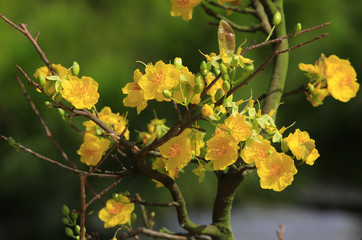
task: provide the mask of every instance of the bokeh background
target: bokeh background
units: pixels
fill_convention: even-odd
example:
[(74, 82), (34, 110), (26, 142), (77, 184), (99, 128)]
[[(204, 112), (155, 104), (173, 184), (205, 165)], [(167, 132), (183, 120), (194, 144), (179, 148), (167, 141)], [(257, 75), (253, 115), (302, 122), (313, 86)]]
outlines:
[[(192, 72), (197, 72), (203, 57), (199, 52), (217, 52), (217, 28), (207, 23), (216, 21), (205, 14), (200, 6), (195, 9), (193, 19), (188, 22), (170, 16), (170, 1), (160, 0), (147, 1), (137, 0), (112, 1), (85, 0), (74, 1), (68, 0), (31, 0), (1, 0), (0, 13), (16, 23), (25, 23), (34, 35), (40, 30), (39, 43), (50, 61), (70, 67), (73, 61), (79, 61), (82, 75), (91, 76), (100, 83), (98, 110), (107, 105), (115, 112), (127, 113), (131, 129), (145, 129), (148, 119), (152, 119), (155, 109), (159, 118), (167, 118), (170, 126), (174, 121), (168, 104), (150, 104), (150, 108), (137, 117), (135, 109), (123, 107), (121, 88), (132, 79), (134, 69), (144, 67), (136, 61), (147, 63), (162, 60), (167, 62), (179, 56)], [(234, 205), (233, 228), (238, 230), (244, 226), (253, 226), (237, 234), (237, 239), (276, 239), (274, 231), (280, 221), (286, 223), (289, 239), (298, 239), (299, 231), (310, 233), (312, 238), (333, 239), (328, 235), (317, 235), (317, 231), (321, 229), (326, 233), (337, 228), (332, 224), (326, 224), (337, 212), (354, 220), (344, 225), (336, 225), (342, 239), (362, 237), (362, 232), (352, 226), (362, 226), (362, 179), (361, 175), (362, 165), (361, 149), (362, 145), (362, 97), (360, 93), (348, 103), (342, 103), (329, 97), (321, 107), (313, 108), (301, 94), (283, 99), (284, 103), (279, 109), (277, 121), (279, 126), (295, 123), (295, 128), (307, 130), (315, 141), (321, 156), (313, 167), (301, 166), (293, 184), (281, 193), (260, 189), (256, 173), (250, 174), (239, 188)], [(79, 208), (79, 181), (75, 175), (12, 148), (5, 141), (0, 140), (0, 198), (2, 210), (0, 216), (0, 239), (65, 239), (64, 226), (61, 222), (61, 205), (66, 204), (73, 209)], [(301, 43), (325, 32), (332, 33), (328, 37), (291, 52), (286, 91), (295, 89), (308, 80), (297, 66), (299, 62), (314, 63), (321, 53), (332, 54), (351, 61), (357, 72), (357, 76), (362, 76), (361, 20), (362, 1), (327, 1), (296, 1), (286, 1), (285, 8), (288, 28), (291, 33), (296, 23), (301, 22), (304, 28), (331, 21), (332, 25), (290, 40), (290, 45)], [(15, 65), (21, 66), (30, 76), (43, 64), (32, 46), (25, 37), (1, 20), (0, 25), (0, 133), (14, 138), (25, 146), (56, 160), (63, 161), (46, 137), (38, 120), (25, 99), (15, 79), (15, 75), (20, 75)], [(216, 184), (215, 176), (208, 174), (204, 183), (198, 184), (198, 178), (190, 173), (193, 166), (189, 166), (178, 181), (188, 203), (193, 219), (202, 223), (209, 223)], [(70, 157), (77, 162), (79, 158), (76, 153), (83, 139), (60, 119), (56, 110), (45, 107), (46, 98), (28, 87), (29, 92), (53, 134)], [(143, 178), (125, 180), (115, 189), (119, 192), (129, 190), (132, 194), (140, 193), (143, 198), (151, 201), (166, 202), (171, 198), (165, 189), (155, 189), (153, 182)], [(254, 97), (266, 91), (271, 66), (241, 91), (240, 97), (248, 98), (252, 87)], [(110, 238), (114, 230), (103, 232), (100, 220), (95, 216), (101, 206), (95, 203), (91, 208), (96, 211), (90, 218), (89, 229), (101, 232), (102, 239)], [(160, 225), (175, 222), (174, 209), (148, 209), (157, 210), (156, 219)], [(258, 66), (272, 50), (267, 47), (250, 52), (247, 57), (253, 58)], [(264, 34), (236, 33), (238, 43), (264, 40)], [(249, 25), (258, 21), (252, 16), (242, 16), (234, 13), (229, 17), (241, 25)], [(110, 182), (106, 180), (93, 179), (94, 186), (99, 192)], [(298, 219), (278, 217), (281, 213), (289, 216), (299, 216)], [(308, 210), (317, 217), (303, 217)], [(246, 6), (248, 1), (241, 1)], [(131, 137), (136, 138), (135, 131)], [(336, 220), (344, 221), (345, 217)]]

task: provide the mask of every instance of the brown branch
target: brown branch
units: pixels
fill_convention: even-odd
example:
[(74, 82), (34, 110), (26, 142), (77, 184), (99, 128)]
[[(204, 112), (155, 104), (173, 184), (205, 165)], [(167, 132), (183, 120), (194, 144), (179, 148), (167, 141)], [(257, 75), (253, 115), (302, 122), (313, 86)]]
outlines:
[(250, 14), (255, 15), (256, 13), (257, 12), (253, 9), (247, 8), (242, 9), (235, 7), (231, 7), (222, 5), (215, 2), (210, 1), (209, 3), (208, 1), (208, 4), (227, 10), (232, 10), (232, 11), (244, 14)]
[[(76, 169), (73, 168), (62, 164), (54, 160), (44, 156), (30, 149), (25, 147), (19, 143), (18, 144), (19, 149), (29, 153), (37, 158), (48, 162), (54, 165), (58, 166), (62, 168), (78, 174), (87, 174), (88, 172)], [(122, 178), (122, 176), (118, 174), (113, 174), (97, 173), (93, 173), (89, 175), (103, 178)], [(0, 134), (0, 138), (5, 139), (3, 140), (8, 141), (10, 140), (6, 137)]]
[(57, 150), (65, 160), (72, 168), (77, 169), (76, 165), (71, 161), (65, 152), (60, 146), (53, 136), (51, 132), (39, 112), (31, 98), (26, 89), (24, 85), (18, 76), (16, 76), (16, 79), (22, 90), (22, 91), (31, 107), (38, 118), (41, 124), (44, 129), (47, 136), (56, 148)]
[(120, 183), (123, 179), (124, 178), (120, 178), (118, 179), (105, 189), (101, 192), (99, 194), (95, 194), (95, 195), (89, 202), (85, 204), (86, 209), (87, 208), (95, 201), (101, 199), (102, 196), (109, 191), (114, 187)]
[(181, 205), (177, 202), (173, 201), (174, 202), (164, 203), (157, 203), (149, 202), (145, 201), (140, 198), (139, 199), (139, 195), (137, 195), (137, 198), (134, 198), (129, 195), (125, 195), (131, 200), (131, 202), (146, 206), (163, 207), (168, 207), (179, 206)]
[(259, 44), (249, 47), (245, 53), (246, 53), (256, 48), (258, 48), (264, 46), (270, 45), (276, 43), (281, 40), (297, 36), (304, 33), (321, 28), (322, 28), (330, 24), (332, 22), (328, 22), (306, 29), (302, 30), (299, 32), (295, 34), (291, 34), (278, 38), (270, 40), (266, 42), (263, 42)]
[(285, 226), (285, 225), (281, 223), (280, 225), (279, 223), (279, 229), (276, 230), (276, 235), (277, 233), (278, 240), (284, 240)]
[(312, 42), (323, 38), (329, 35), (329, 33), (325, 33), (321, 35), (308, 41), (302, 43), (297, 45), (281, 51), (277, 51), (279, 52), (276, 54), (286, 53), (284, 52), (289, 52), (295, 49), (303, 46), (308, 44)]
[(81, 203), (80, 222), (80, 229), (81, 227), (80, 234), (80, 240), (85, 240), (85, 228), (86, 210), (86, 195), (85, 191), (86, 179), (88, 177), (82, 174), (80, 176), (79, 174), (81, 186), (80, 196), (81, 194)]

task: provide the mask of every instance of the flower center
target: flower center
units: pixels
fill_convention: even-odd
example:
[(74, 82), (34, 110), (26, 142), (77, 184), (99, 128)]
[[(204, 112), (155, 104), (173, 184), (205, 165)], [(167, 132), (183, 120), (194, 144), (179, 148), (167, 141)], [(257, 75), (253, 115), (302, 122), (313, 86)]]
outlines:
[(178, 0), (177, 3), (180, 7), (185, 7), (189, 2), (189, 0)]
[(168, 154), (168, 157), (173, 158), (177, 157), (177, 155), (178, 157), (181, 151), (181, 148), (179, 144), (172, 144), (170, 147)]
[(109, 211), (110, 214), (114, 215), (118, 213), (118, 211), (119, 213), (122, 207), (122, 203), (118, 202), (116, 202)]
[(225, 155), (228, 149), (228, 147), (225, 143), (221, 143), (220, 145), (216, 147), (215, 152), (215, 154), (219, 157), (221, 157)]
[(271, 174), (270, 172), (271, 177), (277, 177), (281, 175), (283, 171), (283, 167), (282, 164), (274, 164), (276, 165), (272, 165), (271, 168)]
[(157, 72), (155, 72), (152, 77), (151, 80), (153, 84), (158, 85), (164, 81), (166, 77), (165, 73), (164, 73), (161, 71)]
[(87, 92), (88, 88), (85, 86), (78, 86), (77, 85), (76, 90), (79, 94), (79, 95), (83, 95)]
[(268, 156), (267, 151), (266, 151), (263, 149), (259, 149), (257, 150), (256, 150), (255, 154), (255, 158), (259, 159), (260, 160), (264, 159)]

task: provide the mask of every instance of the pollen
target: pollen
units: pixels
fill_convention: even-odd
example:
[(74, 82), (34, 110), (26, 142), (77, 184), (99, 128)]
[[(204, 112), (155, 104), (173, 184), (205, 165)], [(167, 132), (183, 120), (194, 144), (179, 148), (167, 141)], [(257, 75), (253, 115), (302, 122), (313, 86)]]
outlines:
[(179, 156), (180, 152), (181, 152), (181, 148), (179, 144), (171, 144), (168, 154), (169, 159), (170, 158), (174, 158), (178, 156)]
[(158, 85), (162, 83), (163, 83), (166, 78), (166, 74), (164, 73), (162, 72), (164, 71), (157, 71), (159, 72), (155, 72), (152, 77), (151, 80), (154, 85)]

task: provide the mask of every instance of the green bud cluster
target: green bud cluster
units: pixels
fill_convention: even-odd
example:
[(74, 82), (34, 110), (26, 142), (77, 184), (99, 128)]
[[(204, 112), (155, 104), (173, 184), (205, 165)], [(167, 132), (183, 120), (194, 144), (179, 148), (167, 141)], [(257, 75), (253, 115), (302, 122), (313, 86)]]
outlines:
[(80, 240), (80, 233), (81, 227), (75, 222), (77, 222), (78, 214), (74, 211), (70, 211), (69, 207), (65, 205), (63, 205), (62, 208), (62, 212), (63, 216), (62, 221), (65, 226), (66, 224), (65, 230), (65, 234), (68, 236), (78, 240), (79, 238)]

